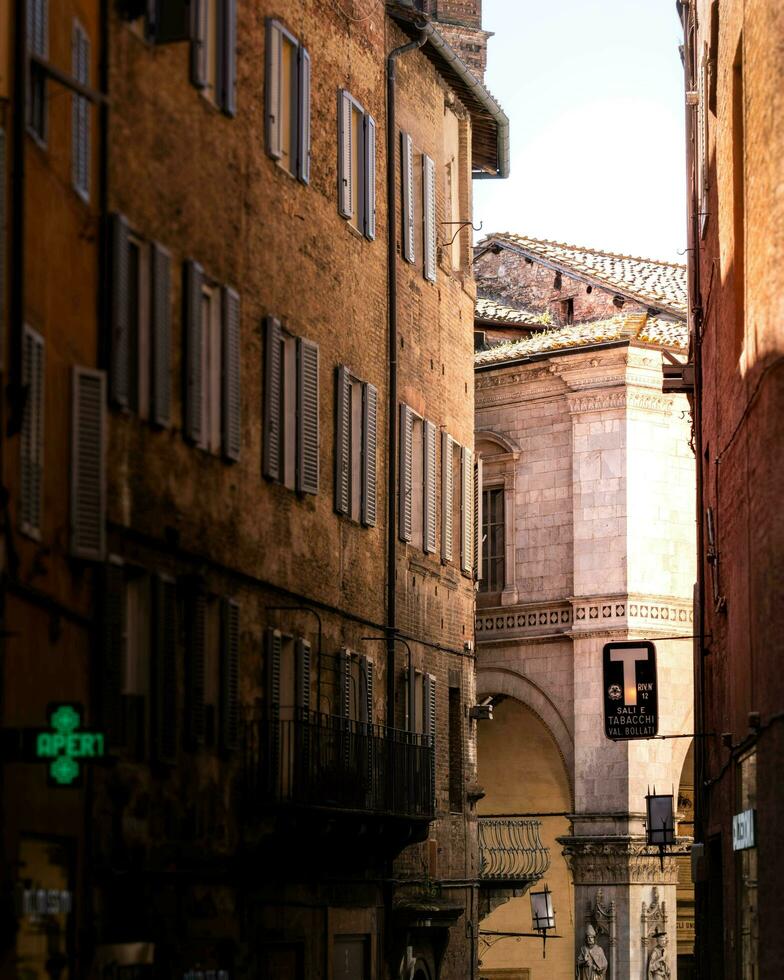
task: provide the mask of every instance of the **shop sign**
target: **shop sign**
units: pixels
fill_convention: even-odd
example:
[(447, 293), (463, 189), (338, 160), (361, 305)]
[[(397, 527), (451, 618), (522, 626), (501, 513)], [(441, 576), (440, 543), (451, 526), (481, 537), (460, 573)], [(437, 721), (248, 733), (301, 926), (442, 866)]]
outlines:
[(619, 641), (605, 644), (603, 650), (603, 693), (605, 736), (614, 741), (650, 738), (658, 733), (658, 696), (656, 662), (656, 649), (651, 641)]
[(755, 809), (748, 809), (733, 816), (733, 824), (732, 828), (733, 842), (733, 850), (737, 851), (752, 848), (756, 846), (755, 822)]
[(81, 762), (102, 759), (105, 755), (105, 738), (102, 732), (81, 730), (82, 718), (82, 706), (71, 703), (50, 704), (49, 713), (50, 730), (41, 730), (36, 734), (34, 754), (36, 760), (47, 762), (50, 781), (57, 786), (69, 786), (75, 784), (81, 776)]
[(72, 893), (68, 890), (36, 888), (25, 888), (22, 892), (21, 912), (24, 917), (37, 917), (49, 915), (68, 915), (72, 909)]

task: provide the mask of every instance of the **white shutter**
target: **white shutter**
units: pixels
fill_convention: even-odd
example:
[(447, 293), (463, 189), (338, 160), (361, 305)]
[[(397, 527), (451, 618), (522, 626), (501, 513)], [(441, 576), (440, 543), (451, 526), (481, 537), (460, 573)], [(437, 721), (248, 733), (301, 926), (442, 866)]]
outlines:
[(435, 164), (429, 156), (423, 154), (423, 239), (424, 261), (424, 277), (431, 282), (436, 282), (436, 200), (435, 177)]
[(401, 132), (401, 169), (402, 211), (401, 230), (404, 259), (410, 263), (415, 263), (414, 189), (413, 162), (413, 143), (409, 133)]
[(424, 474), (423, 529), (423, 550), (428, 553), (434, 553), (436, 549), (436, 506), (437, 502), (436, 483), (436, 428), (432, 422), (425, 420), (423, 425), (424, 443), (424, 458), (423, 462)]
[(238, 293), (229, 287), (224, 287), (222, 291), (222, 382), (221, 386), (222, 394), (221, 418), (222, 424), (222, 450), (225, 458), (232, 461), (239, 461), (241, 445), (241, 357), (240, 301)]
[(171, 411), (171, 257), (167, 250), (154, 241), (151, 245), (151, 354), (152, 358), (151, 373), (151, 420), (158, 425), (164, 427), (169, 426)]
[(462, 446), (461, 451), (461, 570), (467, 574), (473, 573), (473, 520), (474, 516), (473, 493), (474, 482), (473, 461), (473, 453), (468, 449)]
[(483, 465), (481, 456), (475, 456), (473, 495), (474, 499), (473, 520), (473, 554), (474, 576), (477, 581), (482, 579), (482, 566), (483, 544), (482, 540), (483, 528), (483, 496), (482, 491)]
[(72, 376), (71, 536), (71, 554), (76, 557), (95, 560), (103, 559), (105, 547), (105, 391), (106, 385), (104, 372), (75, 365)]
[(319, 361), (319, 349), (317, 344), (303, 338), (298, 338), (297, 345), (297, 455), (296, 480), (298, 493), (318, 494), (319, 478), (319, 381), (318, 377)]
[(372, 116), (365, 114), (364, 125), (365, 144), (364, 149), (364, 171), (363, 175), (364, 183), (364, 234), (370, 240), (374, 240), (376, 233), (376, 124)]
[(442, 431), (441, 438), (441, 494), (442, 514), (441, 557), (443, 562), (451, 562), (453, 558), (453, 497), (454, 491), (453, 468), (453, 439), (447, 432)]
[(265, 134), (267, 153), (275, 159), (279, 159), (281, 155), (281, 81), (282, 59), (282, 36), (279, 23), (269, 17), (266, 22), (265, 97)]
[(336, 370), (337, 399), (336, 414), (335, 479), (335, 509), (338, 513), (346, 515), (350, 513), (351, 507), (352, 464), (351, 457), (351, 414), (352, 386), (348, 369), (344, 366), (339, 366)]
[(23, 335), (22, 381), (26, 394), (21, 432), (21, 479), (19, 516), (20, 528), (23, 532), (36, 538), (40, 538), (43, 488), (43, 460), (44, 440), (45, 362), (44, 341), (40, 334), (24, 324)]
[(363, 386), (363, 419), (361, 484), (362, 488), (361, 517), (362, 523), (367, 526), (375, 526), (377, 511), (377, 493), (376, 478), (377, 456), (377, 405), (378, 395), (376, 387), (366, 382)]
[(352, 182), (354, 178), (352, 171), (352, 100), (350, 94), (345, 90), (340, 90), (338, 100), (338, 211), (344, 217), (349, 218), (353, 216), (352, 201)]
[(310, 180), (310, 165), (311, 143), (310, 124), (311, 102), (311, 70), (310, 57), (306, 49), (300, 45), (298, 52), (298, 113), (297, 176), (303, 183), (308, 184)]
[(413, 455), (413, 412), (405, 403), (400, 404), (400, 426), (399, 430), (400, 452), (398, 485), (399, 489), (399, 536), (401, 540), (408, 542), (412, 537), (412, 477)]
[(283, 476), (282, 437), (282, 399), (283, 395), (282, 376), (282, 337), (280, 321), (270, 315), (266, 318), (265, 335), (264, 402), (263, 437), (263, 475), (275, 481), (281, 481)]

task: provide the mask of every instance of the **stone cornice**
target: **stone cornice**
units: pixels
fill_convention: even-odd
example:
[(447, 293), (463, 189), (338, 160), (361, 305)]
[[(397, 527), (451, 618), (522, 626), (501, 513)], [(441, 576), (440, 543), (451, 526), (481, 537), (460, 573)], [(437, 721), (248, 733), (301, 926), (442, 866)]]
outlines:
[(575, 885), (646, 884), (676, 885), (678, 880), (678, 869), (676, 855), (671, 849), (664, 855), (663, 870), (658, 850), (647, 845), (644, 838), (622, 837), (580, 837), (564, 836), (556, 839), (563, 848), (563, 855), (572, 873)]

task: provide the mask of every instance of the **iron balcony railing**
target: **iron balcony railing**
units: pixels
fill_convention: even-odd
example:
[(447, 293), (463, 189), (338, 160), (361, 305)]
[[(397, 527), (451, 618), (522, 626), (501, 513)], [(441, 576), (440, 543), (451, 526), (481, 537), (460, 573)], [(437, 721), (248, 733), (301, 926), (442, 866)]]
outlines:
[(510, 886), (521, 886), (535, 882), (545, 874), (550, 864), (549, 849), (542, 844), (540, 837), (541, 821), (523, 818), (500, 818), (479, 816), (480, 882), (486, 884), (506, 884)]
[(427, 736), (300, 710), (295, 717), (285, 720), (271, 716), (245, 721), (243, 736), (243, 793), (246, 803), (252, 808), (273, 804), (286, 804), (412, 817), (432, 818), (434, 811), (434, 750)]

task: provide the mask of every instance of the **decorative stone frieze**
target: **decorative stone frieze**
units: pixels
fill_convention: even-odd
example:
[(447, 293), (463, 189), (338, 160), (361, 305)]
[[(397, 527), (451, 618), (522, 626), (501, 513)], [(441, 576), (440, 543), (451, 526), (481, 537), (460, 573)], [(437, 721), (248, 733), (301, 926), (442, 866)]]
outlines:
[(649, 883), (660, 885), (676, 885), (678, 878), (676, 854), (671, 850), (664, 856), (663, 869), (658, 851), (648, 845), (643, 838), (621, 837), (565, 837), (558, 837), (558, 843), (563, 846), (563, 855), (572, 872), (575, 885), (593, 885), (600, 886)]

